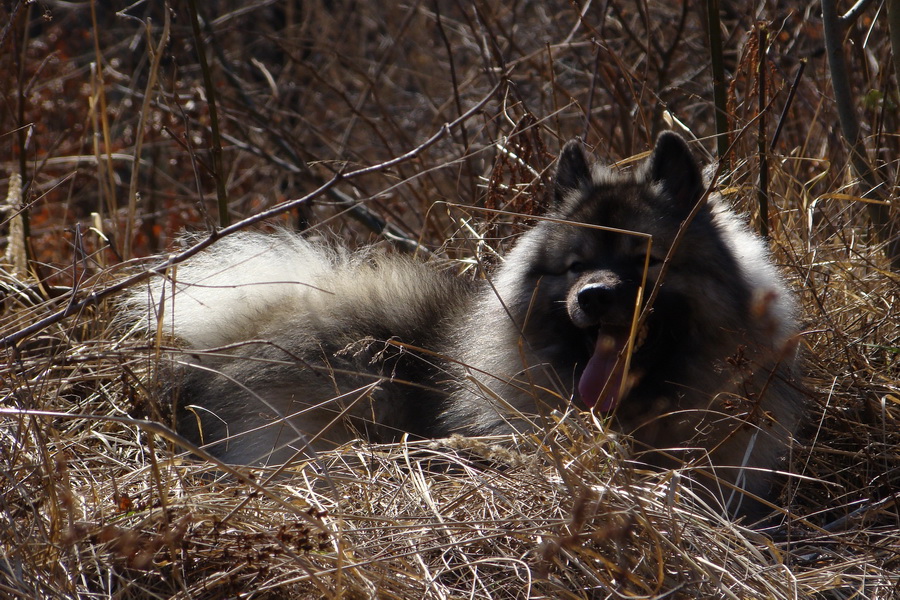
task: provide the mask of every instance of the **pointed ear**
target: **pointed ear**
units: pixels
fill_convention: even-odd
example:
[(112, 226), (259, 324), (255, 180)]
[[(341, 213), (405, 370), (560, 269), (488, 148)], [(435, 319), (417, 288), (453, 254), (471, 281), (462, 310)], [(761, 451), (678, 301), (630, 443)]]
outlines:
[(665, 130), (657, 139), (654, 149), (645, 166), (645, 176), (652, 182), (659, 183), (671, 198), (676, 206), (686, 212), (690, 211), (702, 196), (705, 189), (700, 168), (683, 138), (675, 132)]
[(553, 200), (555, 204), (560, 205), (568, 193), (579, 189), (591, 183), (592, 179), (581, 138), (574, 138), (566, 143), (559, 157), (554, 184)]

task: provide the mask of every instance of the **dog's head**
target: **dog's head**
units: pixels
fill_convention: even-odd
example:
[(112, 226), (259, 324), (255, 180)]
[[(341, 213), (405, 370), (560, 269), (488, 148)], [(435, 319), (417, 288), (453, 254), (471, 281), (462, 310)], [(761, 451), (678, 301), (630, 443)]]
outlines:
[[(580, 139), (568, 142), (560, 155), (553, 190), (553, 207), (546, 219), (522, 238), (504, 270), (505, 286), (520, 286), (511, 303), (512, 314), (520, 319), (529, 343), (556, 365), (573, 365), (579, 396), (584, 405), (606, 412), (616, 409), (629, 390), (641, 386), (641, 398), (673, 397), (664, 387), (676, 380), (696, 328), (719, 320), (699, 314), (705, 303), (726, 305), (729, 311), (744, 310), (747, 294), (734, 259), (713, 222), (712, 210), (704, 201), (705, 187), (701, 171), (684, 140), (672, 131), (661, 134), (648, 158), (634, 172), (621, 172), (610, 167), (589, 163)], [(641, 313), (652, 296), (652, 308), (642, 320)], [(658, 282), (663, 283), (655, 294), (651, 291)]]

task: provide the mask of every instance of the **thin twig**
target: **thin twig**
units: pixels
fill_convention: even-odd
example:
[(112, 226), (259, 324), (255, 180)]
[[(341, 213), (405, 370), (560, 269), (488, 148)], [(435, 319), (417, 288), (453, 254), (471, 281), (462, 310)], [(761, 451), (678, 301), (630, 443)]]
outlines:
[(799, 65), (789, 92), (787, 99), (783, 108), (769, 147), (769, 151), (774, 151), (787, 118), (787, 116), (792, 105), (801, 79), (805, 70), (808, 60), (805, 58), (800, 60)]
[(126, 221), (125, 238), (123, 242), (123, 256), (126, 260), (132, 257), (133, 230), (136, 220), (137, 190), (142, 152), (146, 123), (150, 112), (151, 100), (158, 76), (159, 67), (163, 56), (163, 52), (168, 43), (171, 23), (170, 12), (166, 6), (163, 11), (165, 15), (163, 29), (158, 45), (154, 48), (150, 45), (152, 38), (152, 29), (150, 19), (145, 22), (147, 41), (152, 57), (145, 91), (136, 132), (128, 199), (128, 211)]
[(757, 194), (759, 209), (759, 222), (760, 234), (767, 239), (769, 232), (769, 194), (768, 187), (769, 179), (766, 143), (766, 126), (767, 90), (766, 81), (768, 38), (768, 31), (765, 23), (761, 21), (758, 25), (758, 108), (759, 118), (758, 122), (757, 151), (759, 163), (758, 186)]
[(222, 151), (216, 102), (216, 95), (211, 73), (207, 60), (202, 36), (200, 31), (199, 18), (195, 0), (188, 0), (188, 6), (191, 18), (192, 32), (202, 73), (210, 119), (210, 128), (212, 140), (211, 154), (212, 158), (213, 176), (216, 186), (219, 220), (220, 226), (226, 227), (230, 226), (231, 219), (228, 210), (228, 200), (225, 185), (225, 177), (222, 162)]
[(719, 0), (706, 0), (707, 24), (710, 56), (713, 78), (713, 89), (716, 129), (717, 158), (721, 161), (727, 156), (729, 145), (729, 122), (727, 108), (727, 88), (725, 80), (724, 58), (721, 34)]
[(839, 20), (844, 27), (849, 26), (853, 24), (866, 9), (871, 4), (871, 0), (858, 0), (856, 4), (850, 8), (847, 12), (840, 16)]

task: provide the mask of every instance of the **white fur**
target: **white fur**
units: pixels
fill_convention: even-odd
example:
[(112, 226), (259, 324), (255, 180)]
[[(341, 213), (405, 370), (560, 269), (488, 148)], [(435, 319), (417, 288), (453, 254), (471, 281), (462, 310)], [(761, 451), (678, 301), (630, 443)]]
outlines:
[(747, 283), (755, 295), (757, 301), (763, 301), (765, 296), (772, 295), (769, 307), (769, 321), (777, 326), (775, 346), (779, 346), (796, 333), (798, 310), (792, 294), (786, 289), (781, 276), (772, 261), (770, 252), (765, 241), (750, 230), (744, 219), (733, 212), (721, 198), (710, 199), (714, 222), (722, 233), (722, 237), (734, 255)]
[(317, 287), (317, 282), (334, 272), (337, 267), (353, 262), (350, 253), (310, 242), (301, 237), (284, 232), (272, 235), (263, 235), (239, 232), (223, 239), (189, 261), (169, 270), (166, 277), (158, 277), (149, 282), (149, 290), (138, 289), (126, 302), (131, 313), (139, 312), (138, 319), (146, 329), (154, 331), (161, 311), (164, 331), (193, 348), (210, 348), (255, 338), (260, 324), (268, 321), (267, 316), (285, 306), (302, 306), (309, 296), (327, 294), (328, 290)]

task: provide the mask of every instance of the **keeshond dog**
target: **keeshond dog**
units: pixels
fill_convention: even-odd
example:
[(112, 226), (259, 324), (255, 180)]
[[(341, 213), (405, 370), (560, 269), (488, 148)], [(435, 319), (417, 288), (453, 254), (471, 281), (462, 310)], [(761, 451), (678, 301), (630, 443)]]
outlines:
[(803, 413), (797, 379), (796, 308), (762, 243), (718, 197), (707, 194), (701, 170), (683, 139), (672, 131), (660, 135), (650, 156), (632, 173), (590, 163), (579, 140), (566, 143), (558, 160), (549, 213), (521, 237), (500, 266), (475, 282), (411, 258), (367, 249), (351, 251), (288, 233), (241, 233), (227, 237), (131, 299), (132, 310), (143, 310), (146, 328), (156, 332), (158, 323), (188, 350), (177, 357), (172, 388), (180, 432), (231, 464), (280, 463), (358, 438), (387, 443), (407, 434), (420, 438), (499, 434), (533, 430), (550, 411), (572, 407), (597, 412), (616, 430), (634, 436), (636, 459), (664, 467), (688, 460), (701, 467), (703, 484), (723, 503), (735, 487), (763, 497)]

